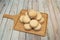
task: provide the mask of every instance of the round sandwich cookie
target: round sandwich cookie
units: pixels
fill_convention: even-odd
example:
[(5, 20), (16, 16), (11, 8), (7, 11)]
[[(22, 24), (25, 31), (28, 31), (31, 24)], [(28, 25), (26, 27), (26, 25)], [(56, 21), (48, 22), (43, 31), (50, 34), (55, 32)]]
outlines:
[(39, 12), (37, 12), (36, 20), (41, 20), (42, 16), (43, 15)]
[(29, 18), (35, 18), (37, 15), (36, 11), (32, 10), (27, 11), (30, 13), (27, 14), (31, 17)]
[(38, 21), (42, 24), (43, 22), (44, 24), (44, 18), (42, 16), (41, 20)]
[(28, 15), (25, 15), (23, 18), (23, 22), (25, 23), (29, 23), (30, 21), (30, 19)]
[(30, 22), (30, 26), (33, 28), (37, 27), (38, 23), (38, 21), (36, 20), (31, 20)]
[(31, 30), (30, 24), (24, 24), (24, 29), (29, 30)]
[(39, 25), (35, 28), (33, 29), (37, 31), (41, 29), (41, 24), (39, 22)]
[(23, 22), (24, 15), (22, 15), (19, 20), (21, 21), (19, 22)]

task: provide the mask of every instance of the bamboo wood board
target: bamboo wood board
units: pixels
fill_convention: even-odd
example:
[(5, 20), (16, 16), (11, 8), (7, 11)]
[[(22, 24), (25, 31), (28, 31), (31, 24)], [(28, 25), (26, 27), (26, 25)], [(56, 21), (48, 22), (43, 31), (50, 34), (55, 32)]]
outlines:
[(6, 18), (14, 20), (14, 24), (13, 29), (16, 30), (28, 33), (34, 34), (42, 36), (45, 36), (46, 34), (47, 24), (48, 18), (48, 14), (44, 13), (42, 13), (43, 18), (44, 16), (45, 21), (42, 25), (42, 29), (41, 27), (40, 31), (29, 30), (25, 30), (23, 25), (25, 24), (21, 23), (19, 19), (21, 15), (25, 15), (25, 12), (29, 11), (24, 9), (20, 11), (22, 12), (18, 13), (20, 14), (14, 15), (5, 14), (4, 13), (3, 18)]

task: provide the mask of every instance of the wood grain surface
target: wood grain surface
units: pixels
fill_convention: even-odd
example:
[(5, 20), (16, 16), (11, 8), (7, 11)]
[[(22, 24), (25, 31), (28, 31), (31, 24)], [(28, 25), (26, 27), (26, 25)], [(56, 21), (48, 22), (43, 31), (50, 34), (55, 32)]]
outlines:
[[(9, 1), (5, 0), (6, 4), (3, 8), (3, 5), (0, 12), (0, 40), (60, 40), (60, 0), (7, 0)], [(47, 34), (45, 37), (43, 37), (35, 35), (22, 32), (21, 32), (14, 30), (13, 31), (13, 26), (14, 22), (11, 20), (6, 18), (2, 18), (3, 16), (3, 14), (7, 13), (5, 14), (15, 15), (21, 11), (21, 9), (32, 9), (37, 10), (42, 12), (46, 12), (48, 15), (48, 21)]]

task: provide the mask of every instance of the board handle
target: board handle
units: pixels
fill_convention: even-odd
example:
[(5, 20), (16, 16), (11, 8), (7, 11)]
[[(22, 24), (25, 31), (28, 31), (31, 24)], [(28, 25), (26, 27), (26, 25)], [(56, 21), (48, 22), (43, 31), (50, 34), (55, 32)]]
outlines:
[(14, 15), (4, 14), (3, 17), (4, 18), (14, 19)]

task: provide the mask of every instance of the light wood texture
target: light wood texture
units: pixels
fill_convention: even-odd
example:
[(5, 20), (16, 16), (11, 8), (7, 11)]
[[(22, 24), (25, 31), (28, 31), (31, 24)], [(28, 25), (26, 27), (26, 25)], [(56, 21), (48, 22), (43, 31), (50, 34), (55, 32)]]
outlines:
[[(1, 11), (0, 11), (0, 40), (60, 40), (60, 0), (15, 0), (13, 1), (13, 0), (5, 0), (6, 5), (5, 6), (1, 8)], [(14, 22), (11, 20), (6, 18), (2, 18), (4, 13), (5, 14), (6, 12), (7, 14), (10, 13), (10, 15), (15, 15), (21, 11), (21, 9), (33, 9), (48, 13), (48, 26), (47, 26), (47, 32), (45, 37), (37, 36), (38, 35), (28, 34), (29, 33), (19, 32), (20, 31), (12, 30), (13, 28), (12, 27), (13, 27)], [(19, 4), (17, 6), (14, 6), (14, 4)], [(12, 6), (12, 3), (13, 3), (13, 6)], [(11, 10), (11, 9), (13, 9)], [(12, 10), (14, 10), (12, 11)], [(37, 4), (38, 4), (38, 5)], [(11, 10), (11, 11), (10, 11)], [(8, 21), (7, 21), (8, 20)]]
[[(12, 20), (8, 20), (8, 23), (7, 23), (9, 25), (6, 31), (9, 30), (10, 31), (5, 34), (5, 36), (7, 36), (7, 33), (9, 33), (8, 40), (12, 40), (12, 39), (14, 40), (14, 39), (16, 40), (17, 39), (17, 35), (15, 35), (16, 38), (13, 38), (13, 31), (14, 31), (14, 34), (16, 31), (13, 30), (13, 27), (12, 26), (14, 25), (14, 22)], [(13, 0), (13, 3), (11, 9), (10, 9), (11, 11), (10, 11), (10, 15), (15, 15), (17, 13), (18, 1), (15, 1)], [(11, 22), (12, 24), (9, 24)], [(10, 0), (10, 2), (12, 1)], [(6, 40), (7, 40), (5, 37)], [(12, 21), (12, 22), (11, 21)], [(11, 27), (10, 27), (11, 26)], [(18, 33), (17, 33), (18, 34)], [(4, 38), (3, 38), (4, 39)]]
[[(2, 20), (6, 22), (5, 23), (3, 27), (4, 27), (3, 31), (4, 29), (3, 33), (4, 33), (1, 39), (2, 40), (7, 40), (8, 39), (9, 40), (11, 35), (10, 29), (11, 25), (10, 27), (9, 24), (12, 25), (13, 23), (11, 22), (14, 22), (9, 20), (9, 19), (4, 19)], [(10, 14), (11, 10), (9, 9), (11, 9), (13, 4), (13, 0), (11, 0), (11, 1), (8, 8), (6, 9), (8, 10), (4, 13), (9, 14)], [(3, 21), (2, 24), (4, 23)], [(9, 23), (10, 22), (12, 23)], [(7, 25), (7, 26), (6, 27), (6, 25)], [(8, 38), (7, 39), (7, 37), (8, 37)]]
[(7, 1), (6, 9), (5, 7), (3, 11), (2, 9), (1, 17), (1, 21), (0, 22), (1, 22), (0, 27), (0, 40), (2, 40), (5, 29), (5, 24), (6, 26), (7, 19), (3, 19), (3, 14), (5, 13), (9, 13), (12, 2), (12, 0), (9, 4)]

